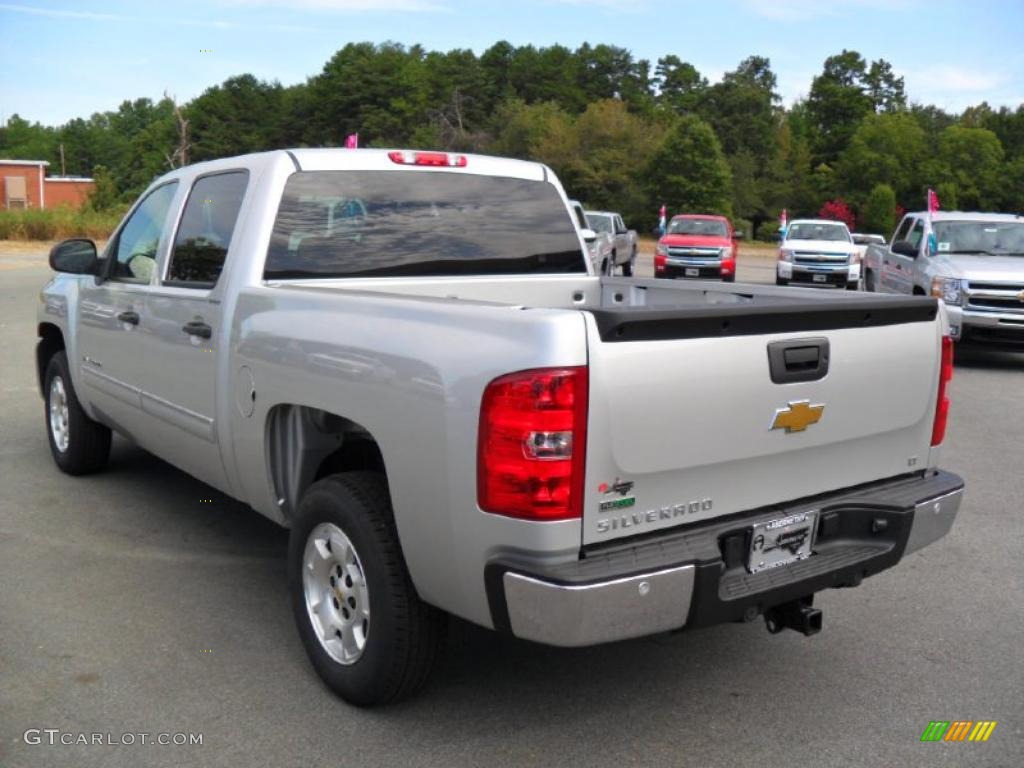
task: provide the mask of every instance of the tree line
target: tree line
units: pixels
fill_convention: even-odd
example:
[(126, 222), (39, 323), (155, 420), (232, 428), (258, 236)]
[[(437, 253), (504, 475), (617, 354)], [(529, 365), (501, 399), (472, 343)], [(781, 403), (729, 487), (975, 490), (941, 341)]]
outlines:
[(210, 88), (187, 104), (177, 105), (172, 98), (125, 100), (119, 108), (50, 128), (13, 115), (0, 130), (0, 156), (46, 160), (67, 173), (97, 177), (96, 208), (128, 202), (156, 176), (181, 163), (283, 147), (341, 146), (348, 134), (359, 133), (361, 146), (430, 148), (490, 153), (545, 161), (560, 176), (569, 194), (594, 207), (617, 209), (639, 230), (652, 228), (662, 202), (671, 210), (725, 213), (761, 236), (771, 236), (781, 208), (796, 216), (846, 208), (862, 230), (890, 233), (900, 208), (920, 209), (927, 187), (936, 188), (944, 208), (1024, 211), (1024, 107), (992, 109), (986, 102), (956, 114), (908, 100), (903, 81), (885, 60), (870, 61), (848, 49), (825, 60), (806, 97), (785, 108), (768, 58), (751, 56), (714, 83), (675, 54), (651, 62), (615, 45), (514, 46), (502, 40), (479, 55), (470, 50), (429, 51), (418, 45), (355, 43), (344, 46), (307, 82), (286, 87), (245, 73)]

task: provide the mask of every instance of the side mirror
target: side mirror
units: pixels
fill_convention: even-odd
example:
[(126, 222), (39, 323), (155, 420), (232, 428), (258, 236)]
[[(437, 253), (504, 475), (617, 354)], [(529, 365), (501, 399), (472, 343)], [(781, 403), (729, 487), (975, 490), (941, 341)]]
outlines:
[(593, 230), (589, 228), (581, 229), (581, 235), (585, 242), (590, 243), (594, 243), (597, 239), (597, 233)]
[(918, 257), (918, 247), (906, 240), (901, 240), (893, 243), (890, 250), (894, 253), (914, 258)]
[(72, 274), (96, 274), (99, 262), (95, 243), (91, 239), (76, 238), (62, 241), (52, 248), (49, 255), (49, 264), (52, 269), (57, 272)]

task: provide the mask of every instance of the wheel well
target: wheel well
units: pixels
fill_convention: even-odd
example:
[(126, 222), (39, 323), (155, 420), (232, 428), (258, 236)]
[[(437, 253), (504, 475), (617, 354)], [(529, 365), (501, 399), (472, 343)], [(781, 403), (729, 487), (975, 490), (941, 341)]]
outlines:
[(918, 286), (914, 286), (913, 289), (913, 295), (926, 295), (926, 293), (923, 288), (922, 288)]
[(285, 517), (291, 517), (305, 491), (313, 482), (331, 474), (357, 470), (378, 472), (385, 476), (385, 467), (379, 445), (370, 432), (356, 422), (321, 409), (306, 406), (285, 404), (274, 407), (268, 416), (267, 427), (267, 438), (269, 470), (278, 503)]
[(37, 377), (41, 394), (45, 394), (43, 391), (46, 368), (53, 355), (62, 350), (67, 349), (62, 332), (57, 326), (50, 323), (41, 323), (38, 327), (38, 341), (36, 351)]

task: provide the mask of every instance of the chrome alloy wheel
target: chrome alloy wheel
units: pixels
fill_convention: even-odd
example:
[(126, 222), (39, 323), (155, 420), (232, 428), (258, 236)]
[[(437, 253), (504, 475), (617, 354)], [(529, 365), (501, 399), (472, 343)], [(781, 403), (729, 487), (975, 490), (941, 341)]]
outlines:
[(313, 529), (307, 539), (303, 560), (303, 588), (307, 612), (314, 631), (322, 646), (331, 658), (344, 665), (354, 664), (360, 658), (366, 646), (370, 625), (370, 603), (363, 567), (351, 541), (339, 527), (330, 523), (321, 523)]
[(59, 452), (63, 453), (67, 451), (70, 437), (69, 422), (69, 410), (66, 390), (61, 377), (56, 375), (51, 379), (49, 398), (49, 421), (52, 438)]

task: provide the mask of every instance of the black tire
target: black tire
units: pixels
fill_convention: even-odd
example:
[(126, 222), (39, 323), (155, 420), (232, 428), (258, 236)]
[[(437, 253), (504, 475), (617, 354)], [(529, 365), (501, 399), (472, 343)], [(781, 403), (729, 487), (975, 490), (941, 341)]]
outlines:
[(723, 276), (722, 280), (725, 282), (731, 282), (729, 283), (735, 282), (736, 278), (735, 274), (731, 274), (729, 275)]
[(848, 280), (846, 287), (847, 290), (851, 291), (855, 291), (859, 290), (859, 281), (855, 281), (849, 282)]
[[(412, 583), (400, 549), (385, 482), (379, 474), (368, 472), (349, 472), (330, 476), (313, 484), (302, 497), (290, 533), (287, 563), (292, 607), (300, 638), (316, 672), (330, 689), (352, 705), (369, 706), (393, 703), (414, 695), (426, 684), (440, 651), (447, 622), (445, 614), (421, 601)], [(370, 623), (361, 655), (348, 665), (334, 659), (321, 643), (307, 608), (303, 572), (307, 539), (318, 524), (333, 524), (345, 534), (358, 554), (369, 597)]]
[(789, 280), (784, 278), (778, 277), (777, 275), (776, 280), (776, 285), (781, 286), (786, 286), (789, 284)]
[(864, 274), (863, 281), (863, 290), (867, 292), (874, 292), (873, 275), (872, 271), (866, 270)]
[[(105, 466), (109, 457), (112, 436), (109, 428), (91, 419), (80, 406), (71, 378), (66, 353), (62, 350), (53, 355), (48, 362), (44, 378), (44, 418), (50, 451), (58, 468), (65, 473), (77, 476), (97, 472)], [(54, 383), (58, 377), (63, 390), (67, 413), (66, 426), (67, 444), (63, 447), (57, 443), (51, 423), (52, 400), (55, 396)]]
[(606, 275), (610, 275), (609, 266), (609, 261), (606, 257), (601, 263), (600, 274), (604, 276)]
[(633, 275), (633, 264), (631, 260), (622, 266), (622, 272), (623, 276), (630, 277)]

